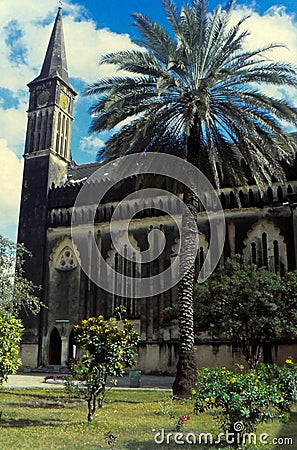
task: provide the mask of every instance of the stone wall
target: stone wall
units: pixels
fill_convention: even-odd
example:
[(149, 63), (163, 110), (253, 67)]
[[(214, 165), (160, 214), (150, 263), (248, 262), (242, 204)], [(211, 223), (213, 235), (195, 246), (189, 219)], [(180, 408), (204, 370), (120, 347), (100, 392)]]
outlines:
[[(178, 355), (178, 342), (161, 342), (149, 343), (142, 342), (139, 347), (139, 353), (137, 363), (137, 368), (146, 374), (167, 374), (174, 375), (175, 373)], [(211, 367), (222, 366), (232, 371), (235, 367), (236, 363), (246, 365), (241, 353), (238, 349), (234, 349), (231, 344), (221, 343), (201, 343), (195, 345), (195, 359), (198, 367)], [(276, 344), (272, 344), (271, 350), (272, 358), (272, 362), (283, 365), (288, 356), (292, 356), (297, 354), (297, 343)]]

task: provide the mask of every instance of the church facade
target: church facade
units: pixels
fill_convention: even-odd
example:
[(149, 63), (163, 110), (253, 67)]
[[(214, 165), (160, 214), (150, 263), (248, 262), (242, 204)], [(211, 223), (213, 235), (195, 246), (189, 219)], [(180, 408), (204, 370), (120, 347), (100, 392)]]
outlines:
[[(123, 304), (127, 311), (127, 318), (132, 321), (140, 336), (138, 366), (145, 372), (174, 372), (177, 359), (178, 337), (176, 325), (163, 327), (163, 309), (177, 301), (177, 287), (151, 297), (136, 298), (127, 290), (120, 296), (105, 291), (92, 282), (81, 268), (79, 258), (71, 237), (71, 223), (76, 197), (91, 175), (100, 167), (100, 162), (78, 165), (72, 160), (70, 148), (74, 101), (76, 94), (69, 81), (62, 24), (62, 12), (60, 7), (56, 18), (40, 74), (28, 85), (30, 92), (24, 160), (24, 168), (18, 239), (32, 252), (32, 257), (26, 264), (26, 276), (41, 287), (40, 299), (46, 306), (38, 316), (29, 315), (23, 317), (25, 329), (21, 351), (22, 365), (32, 367), (63, 366), (68, 358), (76, 356), (73, 327), (85, 318), (101, 314), (106, 317), (113, 315), (116, 306)], [(297, 268), (297, 173), (295, 166), (288, 169), (288, 180), (286, 184), (272, 184), (262, 196), (255, 185), (244, 189), (223, 188), (219, 195), (225, 213), (226, 237), (221, 263), (229, 256), (239, 253), (246, 255), (253, 262), (269, 267), (272, 271), (280, 273)], [(175, 224), (167, 215), (162, 213), (162, 207), (169, 201), (166, 197), (143, 200), (143, 211), (135, 215), (129, 227), (129, 240), (138, 252), (145, 252), (149, 246), (149, 234), (154, 228), (164, 233), (166, 245), (157, 262), (146, 264), (144, 269), (138, 259), (132, 256), (128, 262), (118, 254), (111, 240), (109, 226), (112, 215), (117, 205), (121, 201), (122, 217), (128, 214), (132, 204), (121, 199), (140, 188), (139, 178), (132, 176), (106, 196), (96, 211), (94, 222), (94, 232), (97, 245), (105, 261), (122, 274), (128, 274), (152, 276), (157, 271), (170, 267), (176, 255), (179, 237)], [(198, 366), (231, 365), (240, 359), (240, 354), (224, 339), (214, 342), (206, 336), (196, 341), (196, 356)], [(297, 346), (294, 342), (275, 342), (268, 345), (265, 351), (265, 360), (281, 362), (289, 355), (296, 354)], [(199, 261), (203, 262), (209, 246), (209, 225), (202, 211), (198, 216), (199, 238)], [(124, 233), (118, 221), (117, 247), (124, 246)], [(85, 218), (90, 212), (87, 204), (76, 213)], [(180, 220), (180, 211), (176, 208), (176, 219)]]

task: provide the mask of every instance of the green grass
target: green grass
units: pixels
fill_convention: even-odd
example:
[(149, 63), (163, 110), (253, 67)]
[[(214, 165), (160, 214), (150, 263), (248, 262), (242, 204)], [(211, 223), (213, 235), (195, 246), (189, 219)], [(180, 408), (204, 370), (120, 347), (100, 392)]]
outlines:
[[(85, 400), (68, 399), (64, 391), (50, 390), (2, 390), (0, 392), (2, 416), (0, 423), (0, 450), (12, 450), (89, 449), (105, 449), (110, 448), (104, 440), (105, 433), (109, 431), (118, 436), (115, 450), (149, 450), (161, 448), (180, 449), (189, 449), (198, 448), (202, 450), (210, 449), (211, 445), (180, 445), (172, 443), (168, 445), (158, 445), (154, 443), (155, 430), (164, 428), (168, 431), (174, 432), (175, 427), (174, 420), (164, 413), (170, 394), (157, 391), (125, 390), (113, 390), (108, 395), (106, 405), (95, 414), (93, 422), (89, 425), (86, 420), (87, 412), (87, 406)], [(191, 418), (185, 427), (184, 431), (203, 432), (209, 432), (217, 435), (219, 431), (212, 413), (193, 416), (193, 403), (189, 401), (173, 402), (172, 412), (176, 417), (189, 414)], [(263, 425), (259, 429), (258, 435), (263, 432), (270, 434), (270, 439), (275, 436), (292, 437), (295, 444), (291, 446), (281, 445), (277, 447), (269, 445), (252, 447), (249, 449), (273, 449), (280, 450), (297, 448), (297, 412), (293, 412), (290, 422), (286, 424), (275, 422)]]

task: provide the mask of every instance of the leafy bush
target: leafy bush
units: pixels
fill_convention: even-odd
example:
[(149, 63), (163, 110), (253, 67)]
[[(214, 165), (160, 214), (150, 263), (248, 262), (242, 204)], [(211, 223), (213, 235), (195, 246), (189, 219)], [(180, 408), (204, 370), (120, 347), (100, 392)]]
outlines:
[(24, 266), (25, 262), (31, 255), (22, 244), (17, 244), (0, 235), (0, 385), (7, 380), (8, 375), (15, 373), (21, 363), (19, 356), (19, 347), (23, 330), (22, 322), (17, 317), (21, 310), (35, 314), (39, 313), (41, 306), (44, 306), (35, 295), (39, 288), (24, 276), (25, 275)]
[[(254, 264), (248, 264), (241, 255), (236, 255), (232, 258), (228, 258), (224, 267), (219, 267), (204, 283), (194, 285), (194, 327), (196, 335), (206, 332), (210, 334), (212, 338), (217, 339), (223, 336), (227, 337), (233, 345), (239, 348), (247, 363), (251, 369), (255, 369), (261, 360), (263, 343), (272, 339), (294, 339), (297, 335), (297, 271), (291, 272), (283, 276), (271, 272), (265, 267), (258, 267)], [(164, 310), (164, 326), (178, 318), (178, 305), (174, 304)]]
[(265, 267), (258, 267), (254, 264), (248, 264), (241, 255), (236, 255), (232, 258), (227, 259), (224, 267), (220, 267), (205, 283), (196, 285), (194, 290), (196, 317), (196, 332), (208, 332), (214, 339), (225, 335), (236, 346), (240, 349), (247, 363), (251, 369), (255, 369), (260, 362), (263, 342), (273, 339), (287, 338), (291, 339), (296, 337), (297, 329), (297, 315), (296, 311), (297, 303), (297, 271), (282, 276), (271, 272)]
[[(198, 370), (198, 381), (192, 394), (195, 399), (195, 413), (201, 413), (211, 409), (218, 409), (215, 413), (223, 431), (236, 433), (236, 429), (235, 424), (242, 423), (242, 428), (238, 433), (240, 437), (245, 433), (251, 433), (255, 432), (258, 424), (277, 418), (281, 420), (287, 420), (292, 398), (286, 391), (286, 382), (291, 379), (292, 371), (287, 364), (286, 368), (279, 371), (280, 374), (276, 379), (272, 373), (268, 371), (264, 373), (264, 369), (257, 371), (250, 370), (244, 373), (241, 365), (238, 373), (230, 371), (225, 368), (218, 367), (211, 369), (205, 368)], [(279, 385), (280, 376), (284, 382)]]
[(34, 285), (31, 280), (29, 280), (25, 277), (24, 264), (32, 255), (25, 247), (23, 244), (16, 244), (8, 239), (0, 235), (0, 305), (0, 314), (8, 312), (16, 316), (22, 308), (23, 309), (34, 314), (38, 314), (40, 310), (41, 306), (46, 306), (40, 302), (40, 301), (36, 294), (40, 289), (39, 287)]
[(21, 321), (8, 313), (0, 314), (0, 385), (7, 380), (8, 375), (15, 373), (19, 366), (21, 362), (19, 355), (19, 345), (20, 345), (23, 328)]
[(293, 403), (297, 401), (297, 364), (293, 362), (292, 358), (288, 357), (286, 361), (284, 366), (277, 366), (276, 364), (268, 365), (262, 364), (258, 371), (259, 375), (269, 383), (275, 382), (282, 393), (287, 403), (288, 402)]
[(83, 351), (83, 355), (80, 362), (75, 365), (73, 370), (78, 379), (86, 382), (88, 394), (88, 421), (91, 421), (97, 405), (101, 407), (103, 404), (106, 388), (107, 376), (120, 376), (124, 374), (125, 367), (132, 367), (135, 363), (135, 355), (137, 350), (138, 334), (134, 329), (132, 324), (126, 320), (122, 320), (118, 323), (115, 317), (105, 321), (102, 315), (96, 318), (94, 317), (82, 321), (80, 325), (75, 326), (75, 335), (77, 343)]

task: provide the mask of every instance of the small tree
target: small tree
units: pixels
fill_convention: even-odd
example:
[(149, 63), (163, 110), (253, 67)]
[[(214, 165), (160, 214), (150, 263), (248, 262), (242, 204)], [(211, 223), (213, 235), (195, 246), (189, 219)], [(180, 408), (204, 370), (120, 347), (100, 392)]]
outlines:
[(0, 385), (7, 380), (8, 375), (15, 373), (19, 366), (21, 362), (19, 355), (19, 346), (21, 339), (23, 328), (21, 321), (17, 319), (8, 313), (3, 313), (5, 314), (0, 314)]
[(15, 373), (21, 363), (19, 356), (19, 349), (23, 328), (21, 320), (16, 318), (19, 312), (22, 307), (36, 314), (40, 311), (41, 303), (34, 293), (37, 288), (32, 282), (24, 277), (23, 265), (25, 260), (30, 254), (23, 245), (17, 245), (6, 238), (0, 235), (0, 385), (7, 380), (8, 375)]
[(40, 311), (41, 303), (35, 295), (35, 293), (38, 288), (29, 280), (24, 277), (24, 271), (23, 267), (25, 260), (31, 256), (30, 252), (21, 244), (16, 245), (15, 243), (0, 235), (0, 314), (5, 311), (17, 315), (22, 307), (36, 314)]
[(208, 332), (215, 338), (227, 336), (233, 344), (239, 347), (246, 361), (251, 368), (255, 368), (260, 360), (262, 345), (264, 341), (276, 338), (294, 338), (297, 334), (297, 272), (292, 272), (283, 277), (278, 274), (272, 273), (265, 267), (258, 268), (255, 264), (244, 264), (242, 257), (238, 256), (233, 259), (227, 259), (225, 266), (219, 269), (202, 285), (195, 285), (195, 328), (197, 333)]
[(88, 421), (91, 422), (97, 406), (102, 407), (105, 395), (107, 376), (122, 376), (124, 373), (124, 368), (133, 366), (135, 363), (135, 355), (137, 350), (138, 334), (133, 328), (132, 324), (126, 320), (118, 322), (115, 317), (105, 321), (102, 315), (97, 318), (93, 317), (83, 321), (75, 327), (75, 335), (77, 343), (81, 348), (83, 352), (82, 360), (76, 365), (74, 369), (79, 378), (85, 381), (87, 385), (88, 395)]

